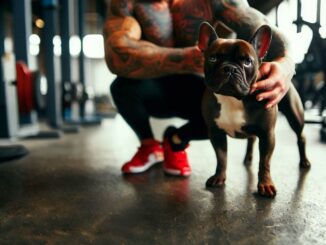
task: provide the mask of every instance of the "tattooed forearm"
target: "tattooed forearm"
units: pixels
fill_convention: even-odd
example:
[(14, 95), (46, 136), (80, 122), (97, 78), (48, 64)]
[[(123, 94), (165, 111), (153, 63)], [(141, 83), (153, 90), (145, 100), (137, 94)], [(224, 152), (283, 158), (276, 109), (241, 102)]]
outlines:
[[(159, 47), (148, 42), (144, 41), (136, 41), (125, 39), (126, 44), (114, 45), (110, 45), (106, 58), (107, 63), (112, 72), (120, 76), (134, 78), (153, 78), (171, 74), (190, 73), (198, 72), (199, 74), (202, 70), (202, 53), (194, 48), (187, 48), (181, 49)], [(197, 53), (198, 58), (196, 59), (196, 51)]]

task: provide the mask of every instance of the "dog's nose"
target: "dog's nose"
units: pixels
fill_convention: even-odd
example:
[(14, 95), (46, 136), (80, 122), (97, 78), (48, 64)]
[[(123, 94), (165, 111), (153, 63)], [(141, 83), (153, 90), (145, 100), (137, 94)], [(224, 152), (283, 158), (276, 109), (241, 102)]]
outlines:
[(234, 67), (230, 66), (225, 66), (223, 69), (225, 74), (230, 75), (234, 73), (235, 69)]

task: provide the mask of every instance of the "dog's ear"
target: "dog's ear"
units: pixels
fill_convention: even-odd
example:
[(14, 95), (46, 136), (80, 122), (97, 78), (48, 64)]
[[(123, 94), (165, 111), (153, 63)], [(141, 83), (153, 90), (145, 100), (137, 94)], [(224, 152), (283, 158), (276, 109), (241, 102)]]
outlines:
[(208, 47), (213, 41), (217, 40), (218, 36), (214, 28), (207, 22), (202, 22), (199, 29), (198, 42), (198, 46), (199, 48), (202, 52), (205, 51)]
[(256, 51), (257, 55), (259, 59), (263, 59), (266, 55), (270, 46), (270, 45), (272, 38), (272, 31), (270, 26), (266, 25), (262, 25), (254, 34), (252, 38), (251, 37), (250, 42)]

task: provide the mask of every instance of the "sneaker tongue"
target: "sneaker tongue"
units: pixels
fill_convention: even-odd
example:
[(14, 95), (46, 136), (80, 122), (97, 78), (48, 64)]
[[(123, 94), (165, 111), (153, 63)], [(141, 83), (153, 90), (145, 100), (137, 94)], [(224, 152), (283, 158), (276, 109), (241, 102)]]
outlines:
[(168, 143), (170, 144), (172, 150), (175, 151), (183, 151), (187, 148), (188, 144), (187, 142), (183, 142), (179, 144), (177, 144), (173, 143), (171, 139), (168, 139)]

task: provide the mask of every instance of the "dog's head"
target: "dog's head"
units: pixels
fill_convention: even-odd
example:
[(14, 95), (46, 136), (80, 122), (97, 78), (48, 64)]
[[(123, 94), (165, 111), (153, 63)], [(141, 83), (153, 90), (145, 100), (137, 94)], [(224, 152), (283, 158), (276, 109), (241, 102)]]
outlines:
[(219, 38), (214, 29), (209, 23), (203, 22), (200, 27), (198, 41), (198, 45), (205, 57), (205, 64), (204, 68), (205, 74), (205, 82), (207, 87), (215, 93), (232, 96), (240, 99), (249, 94), (250, 88), (257, 78), (259, 66), (262, 60), (266, 54), (269, 48), (272, 36), (272, 32), (270, 27), (266, 25), (261, 26), (255, 33), (249, 42), (238, 39), (225, 39)]

